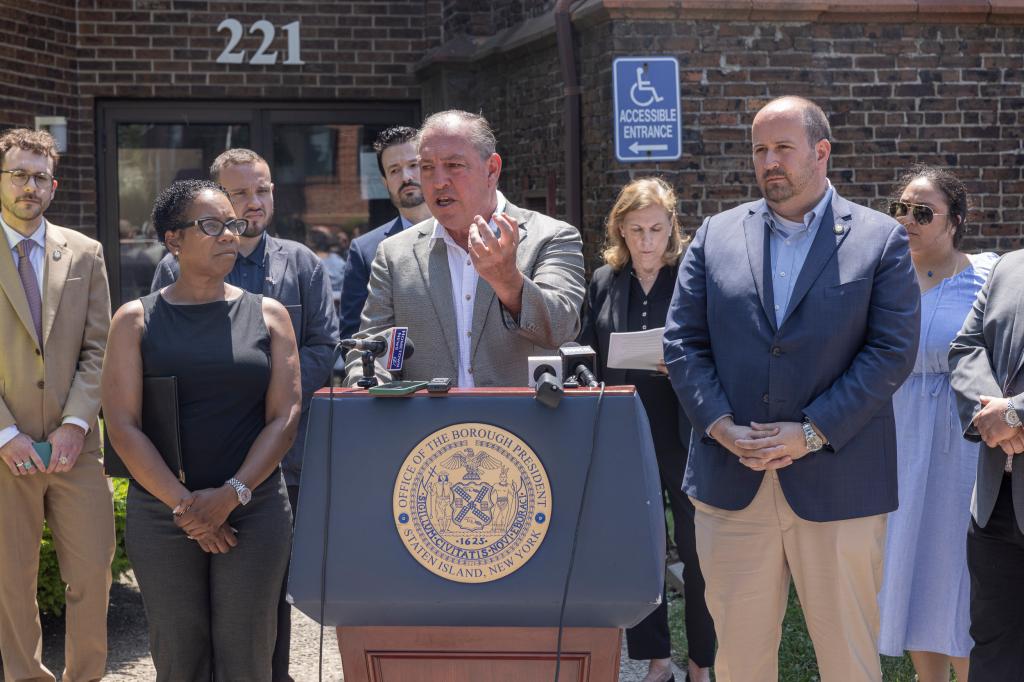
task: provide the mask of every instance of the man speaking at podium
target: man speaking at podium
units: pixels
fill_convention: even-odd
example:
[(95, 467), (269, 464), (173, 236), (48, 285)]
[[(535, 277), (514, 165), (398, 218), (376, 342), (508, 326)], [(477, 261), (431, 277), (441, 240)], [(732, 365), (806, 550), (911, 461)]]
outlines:
[[(395, 325), (407, 327), (417, 353), (405, 361), (404, 377), (408, 379), (452, 378), (459, 387), (527, 385), (528, 356), (545, 354), (576, 337), (580, 325), (579, 314), (585, 288), (581, 237), (576, 228), (547, 216), (513, 206), (497, 189), (502, 163), (490, 125), (482, 116), (452, 109), (428, 117), (419, 133), (420, 170), (423, 195), (433, 217), (381, 243), (371, 268), (368, 295), (356, 340), (379, 335)], [(347, 359), (347, 383), (354, 384), (360, 375), (360, 353), (352, 350)], [(383, 382), (391, 378), (378, 364), (378, 376)]]

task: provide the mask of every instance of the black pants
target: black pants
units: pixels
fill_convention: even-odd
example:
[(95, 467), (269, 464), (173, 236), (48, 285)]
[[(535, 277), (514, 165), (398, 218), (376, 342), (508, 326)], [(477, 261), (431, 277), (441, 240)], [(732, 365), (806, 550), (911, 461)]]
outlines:
[[(274, 648), (272, 665), (273, 673), (273, 682), (292, 682), (289, 673), (291, 618), (292, 607), (287, 601), (288, 571), (286, 567), (279, 599), (277, 615), (277, 636)], [(292, 512), (293, 528), (299, 491), (299, 485), (292, 486), (288, 485), (287, 492)]]
[(207, 554), (174, 524), (167, 506), (134, 484), (127, 495), (126, 546), (142, 595), (149, 627), (150, 645), (158, 682), (263, 681), (271, 680), (271, 653), (276, 633), (277, 598), (290, 551), (291, 521), (284, 481), (278, 472), (254, 490), (251, 503), (236, 508), (227, 519), (237, 531), (238, 545), (225, 554)]
[(1014, 514), (1010, 476), (1004, 476), (992, 515), (983, 529), (972, 520), (967, 539), (967, 559), (971, 582), (971, 620), (970, 633), (975, 643), (970, 655), (969, 674), (972, 681), (1024, 682), (1024, 538)]
[[(662, 487), (667, 493), (674, 520), (674, 538), (684, 569), (685, 622), (689, 656), (698, 666), (707, 667), (713, 665), (715, 652), (715, 635), (713, 622), (705, 602), (705, 585), (696, 550), (694, 526), (694, 508), (688, 497), (682, 492), (682, 481), (686, 460), (664, 454), (667, 448), (658, 448), (658, 456)], [(633, 659), (644, 660), (671, 657), (671, 643), (669, 627), (667, 603), (664, 599), (662, 604), (637, 625), (626, 630), (628, 656)]]

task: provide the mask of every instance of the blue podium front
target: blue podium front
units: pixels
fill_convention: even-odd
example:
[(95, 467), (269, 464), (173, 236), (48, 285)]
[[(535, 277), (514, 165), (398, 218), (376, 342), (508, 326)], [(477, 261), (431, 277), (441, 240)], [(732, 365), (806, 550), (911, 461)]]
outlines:
[(593, 442), (589, 487), (578, 531), (576, 556), (565, 610), (566, 627), (632, 627), (659, 604), (664, 581), (665, 531), (660, 480), (646, 413), (633, 387), (613, 387), (599, 397), (599, 390), (568, 391), (556, 410), (539, 404), (528, 389), (456, 389), (443, 396), (373, 397), (358, 389), (337, 389), (332, 400), (325, 389), (311, 403), (288, 589), (296, 607), (317, 620), (332, 626), (556, 626)]

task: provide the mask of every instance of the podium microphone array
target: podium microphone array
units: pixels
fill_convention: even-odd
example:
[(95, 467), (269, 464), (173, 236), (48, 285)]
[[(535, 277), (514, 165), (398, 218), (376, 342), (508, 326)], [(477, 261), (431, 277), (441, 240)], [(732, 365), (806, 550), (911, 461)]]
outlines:
[(358, 387), (367, 388), (378, 384), (375, 374), (375, 360), (381, 356), (385, 357), (384, 366), (394, 376), (398, 376), (404, 366), (404, 360), (413, 356), (415, 348), (412, 341), (408, 336), (408, 327), (394, 327), (387, 330), (381, 335), (360, 339), (351, 338), (342, 340), (339, 346), (346, 350), (356, 350), (362, 353), (362, 364), (363, 376), (357, 383)]
[(529, 386), (535, 390), (535, 398), (545, 406), (555, 409), (559, 404), (566, 389), (574, 389), (582, 387), (595, 388), (599, 386), (594, 373), (597, 353), (590, 347), (570, 341), (559, 348), (559, 356), (533, 356), (528, 359)]

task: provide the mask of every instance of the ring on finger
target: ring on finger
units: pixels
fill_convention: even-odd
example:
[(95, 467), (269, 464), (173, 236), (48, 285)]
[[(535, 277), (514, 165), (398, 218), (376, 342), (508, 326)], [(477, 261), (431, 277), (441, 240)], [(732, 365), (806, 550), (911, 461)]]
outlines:
[(68, 458), (65, 456), (60, 456), (58, 460), (59, 464), (62, 465), (66, 465), (68, 462)]

